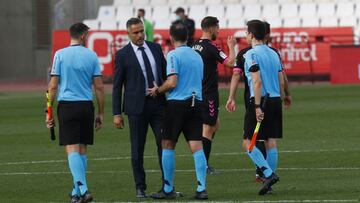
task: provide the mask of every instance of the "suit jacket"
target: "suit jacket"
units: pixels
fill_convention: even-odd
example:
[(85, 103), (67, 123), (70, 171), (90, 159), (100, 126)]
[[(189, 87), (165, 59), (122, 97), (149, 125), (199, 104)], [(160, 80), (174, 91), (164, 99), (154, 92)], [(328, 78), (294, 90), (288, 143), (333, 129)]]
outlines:
[[(123, 112), (129, 115), (135, 115), (140, 114), (143, 110), (144, 105), (145, 101), (145, 78), (142, 71), (140, 64), (130, 43), (124, 47), (117, 51), (115, 58), (115, 73), (113, 83), (113, 115), (119, 115)], [(158, 76), (159, 80), (159, 87), (165, 81), (166, 77), (166, 61), (164, 56), (160, 45), (152, 42), (145, 41), (153, 55), (156, 63)], [(165, 102), (165, 94), (157, 96)], [(124, 96), (122, 94), (122, 90), (124, 86)], [(121, 103), (122, 99), (122, 95), (123, 97), (123, 104)]]

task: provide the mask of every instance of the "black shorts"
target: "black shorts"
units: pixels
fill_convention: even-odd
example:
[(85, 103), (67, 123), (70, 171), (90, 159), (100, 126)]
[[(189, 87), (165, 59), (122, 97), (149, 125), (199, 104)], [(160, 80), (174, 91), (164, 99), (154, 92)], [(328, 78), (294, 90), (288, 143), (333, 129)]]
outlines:
[[(282, 103), (280, 97), (269, 97), (267, 101), (264, 112), (264, 119), (262, 122), (258, 133), (257, 140), (267, 140), (270, 138), (282, 138)], [(256, 125), (257, 124), (255, 108), (254, 102), (254, 98), (251, 98), (250, 101), (249, 106), (246, 110), (244, 124), (244, 139), (251, 139)], [(261, 103), (264, 101), (262, 97)]]
[(203, 94), (203, 99), (201, 107), (202, 113), (203, 124), (206, 124), (211, 126), (215, 126), (218, 119), (219, 107), (219, 94), (218, 92), (214, 92), (214, 93)]
[(169, 100), (166, 107), (165, 120), (165, 130), (163, 135), (163, 139), (170, 140), (177, 142), (181, 132), (184, 134), (186, 141), (194, 141), (198, 140), (198, 141), (202, 140), (202, 123), (201, 112), (200, 108), (201, 102), (196, 100), (194, 107), (191, 107), (191, 99), (183, 101), (173, 100)]
[(94, 130), (94, 107), (92, 101), (60, 101), (58, 105), (57, 111), (59, 124), (59, 144), (61, 145), (82, 144), (91, 145), (93, 144)]

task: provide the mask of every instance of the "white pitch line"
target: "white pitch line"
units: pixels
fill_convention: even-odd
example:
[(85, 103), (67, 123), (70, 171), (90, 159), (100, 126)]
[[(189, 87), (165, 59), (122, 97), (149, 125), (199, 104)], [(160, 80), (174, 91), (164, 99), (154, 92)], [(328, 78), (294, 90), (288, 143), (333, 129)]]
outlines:
[[(353, 170), (360, 170), (360, 167), (335, 167), (333, 168), (278, 168), (278, 170), (283, 171), (306, 171), (313, 170), (317, 171), (328, 170), (338, 170), (343, 171), (348, 170), (346, 171)], [(0, 176), (7, 176), (26, 175), (51, 175), (66, 174), (70, 174), (70, 172), (68, 171), (55, 171), (53, 172), (4, 172), (0, 173)], [(118, 170), (114, 171), (110, 170), (112, 171), (89, 171), (86, 173), (93, 174), (107, 174), (126, 173), (132, 173), (132, 171), (128, 170)], [(217, 169), (217, 171), (225, 173), (228, 172), (241, 172), (252, 171), (255, 169), (253, 168), (244, 168), (242, 169)], [(192, 169), (181, 169), (179, 170), (175, 170), (175, 172), (180, 173), (192, 173), (196, 171)], [(156, 169), (152, 169), (148, 170), (144, 170), (148, 173), (160, 173), (160, 170)]]
[[(279, 151), (279, 153), (317, 153), (336, 152), (341, 152), (356, 151), (360, 151), (359, 149), (333, 149), (329, 150), (287, 150)], [(0, 166), (9, 165), (16, 165), (37, 164), (58, 163), (63, 163), (68, 161), (66, 160), (43, 160), (41, 161), (33, 161), (13, 162), (8, 162), (0, 163)], [(88, 159), (91, 160), (98, 161), (119, 160), (126, 160), (131, 159), (131, 156), (121, 156), (117, 157), (108, 157)], [(212, 156), (227, 156), (244, 155), (247, 153), (243, 152), (230, 152), (228, 153), (212, 153)], [(193, 156), (190, 154), (178, 154), (180, 155), (176, 155), (176, 157), (188, 157)], [(151, 159), (156, 158), (158, 157), (154, 155), (150, 155), (148, 156), (144, 156), (144, 159)]]
[(359, 202), (359, 200), (357, 199), (348, 199), (330, 200), (323, 200), (309, 199), (307, 200), (275, 200), (257, 201), (243, 201), (240, 203), (330, 203), (335, 202), (333, 203), (344, 202)]

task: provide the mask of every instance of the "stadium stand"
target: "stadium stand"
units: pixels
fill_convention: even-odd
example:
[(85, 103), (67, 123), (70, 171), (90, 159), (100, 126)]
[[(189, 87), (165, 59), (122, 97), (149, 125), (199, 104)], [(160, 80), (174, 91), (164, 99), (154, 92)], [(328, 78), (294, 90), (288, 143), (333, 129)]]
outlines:
[(105, 21), (101, 21), (100, 24), (100, 30), (117, 30), (118, 28), (117, 21), (111, 20), (103, 20)]
[(124, 25), (127, 19), (136, 15), (137, 9), (144, 8), (146, 12), (146, 18), (153, 22), (156, 29), (166, 29), (176, 18), (174, 11), (180, 6), (184, 8), (189, 17), (195, 20), (196, 24), (196, 28), (200, 28), (201, 19), (205, 16), (209, 15), (219, 17), (221, 28), (243, 28), (247, 20), (256, 19), (261, 19), (269, 21), (274, 28), (279, 27), (326, 27), (349, 26), (354, 27), (354, 34), (359, 35), (360, 27), (360, 7), (359, 0), (114, 0), (113, 5), (107, 6), (99, 6), (98, 15), (96, 19), (87, 19), (83, 21), (93, 29), (124, 29)]

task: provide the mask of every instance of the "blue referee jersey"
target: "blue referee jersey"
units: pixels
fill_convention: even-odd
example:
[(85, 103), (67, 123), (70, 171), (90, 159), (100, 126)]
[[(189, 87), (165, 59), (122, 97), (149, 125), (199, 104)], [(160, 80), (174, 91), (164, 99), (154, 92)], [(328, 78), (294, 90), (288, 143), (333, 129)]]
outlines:
[(269, 97), (280, 97), (280, 87), (278, 75), (278, 71), (282, 71), (282, 66), (277, 53), (266, 45), (258, 45), (246, 52), (245, 57), (245, 74), (248, 80), (248, 84), (250, 88), (250, 97), (254, 97), (254, 93), (251, 75), (250, 68), (257, 65), (259, 66), (261, 81), (262, 79), (262, 86), (261, 95), (264, 96), (269, 93)]
[(93, 101), (92, 88), (92, 81), (93, 77), (102, 76), (99, 63), (96, 53), (80, 45), (74, 45), (57, 51), (54, 56), (53, 64), (51, 74), (53, 76), (58, 76), (59, 78), (58, 96), (57, 101)]
[(167, 76), (171, 75), (176, 74), (178, 78), (176, 87), (174, 89), (170, 90), (166, 100), (186, 100), (192, 97), (192, 94), (195, 93), (195, 98), (200, 101), (202, 101), (202, 87), (203, 71), (204, 67), (202, 59), (200, 55), (195, 51), (191, 48), (187, 46), (180, 46), (174, 50), (170, 51), (167, 56)]

